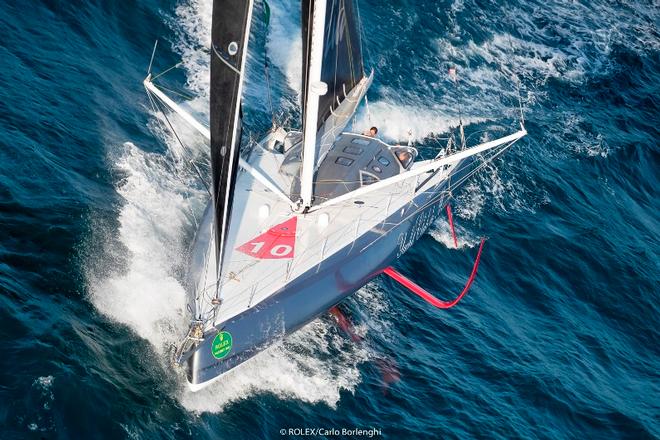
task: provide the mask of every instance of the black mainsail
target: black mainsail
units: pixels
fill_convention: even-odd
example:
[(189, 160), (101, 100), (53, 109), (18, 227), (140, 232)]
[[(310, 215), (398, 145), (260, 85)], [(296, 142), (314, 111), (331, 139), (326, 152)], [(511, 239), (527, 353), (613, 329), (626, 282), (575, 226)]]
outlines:
[[(327, 84), (328, 92), (320, 97), (317, 121), (317, 130), (321, 128), (323, 124), (349, 93), (365, 75), (361, 47), (360, 24), (355, 0), (325, 0), (326, 4), (321, 75), (321, 81)], [(314, 33), (313, 20), (314, 9), (320, 1), (310, 0), (302, 0), (303, 72), (302, 102), (304, 115), (309, 89), (309, 69), (311, 41)]]
[(253, 0), (213, 0), (210, 94), (211, 163), (213, 184), (213, 200), (215, 212), (215, 225), (216, 261), (218, 268), (218, 278), (220, 275), (233, 201), (233, 190), (240, 159), (241, 117), (241, 96), (245, 63), (253, 4)]

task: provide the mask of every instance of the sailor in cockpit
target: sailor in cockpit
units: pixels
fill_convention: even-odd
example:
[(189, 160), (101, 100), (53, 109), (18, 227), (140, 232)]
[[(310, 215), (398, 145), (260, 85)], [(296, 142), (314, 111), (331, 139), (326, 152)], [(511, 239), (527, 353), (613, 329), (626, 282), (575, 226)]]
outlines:
[[(405, 170), (408, 168), (414, 159), (413, 154), (410, 149), (406, 148), (401, 148), (394, 150), (394, 154), (401, 164)], [(377, 137), (378, 132), (378, 128), (376, 126), (372, 126), (368, 131), (363, 134), (373, 138)]]
[(370, 128), (368, 132), (364, 133), (364, 135), (371, 137), (376, 137), (376, 136), (378, 132), (378, 128), (374, 126)]
[(395, 152), (397, 158), (405, 168), (407, 168), (411, 161), (412, 157), (412, 155), (410, 151), (403, 149), (401, 149)]

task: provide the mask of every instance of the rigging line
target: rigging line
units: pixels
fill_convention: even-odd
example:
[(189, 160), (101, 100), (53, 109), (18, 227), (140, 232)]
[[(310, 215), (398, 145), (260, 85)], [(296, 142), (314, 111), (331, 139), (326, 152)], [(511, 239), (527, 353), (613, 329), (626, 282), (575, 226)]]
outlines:
[(265, 62), (265, 76), (267, 84), (268, 100), (271, 116), (271, 120), (273, 128), (274, 127), (276, 126), (274, 110), (272, 100), (271, 81), (270, 83), (269, 66), (267, 60)]
[[(168, 123), (169, 125), (169, 131), (171, 131), (177, 139), (184, 150), (187, 148), (181, 141), (178, 137), (172, 126), (167, 118), (163, 109), (154, 98), (154, 97), (147, 89), (148, 96), (152, 105), (155, 114), (161, 113)], [(156, 114), (156, 119), (161, 126), (165, 131), (168, 131), (168, 128)], [(173, 152), (168, 148), (167, 151), (169, 155), (171, 155), (173, 161), (177, 163), (177, 158), (175, 157)], [(175, 169), (175, 176), (176, 174), (176, 167)], [(182, 181), (182, 183), (186, 183)]]
[(520, 85), (520, 81), (516, 80), (516, 84), (518, 97), (519, 110), (520, 114), (520, 122), (523, 127), (525, 123), (525, 121), (523, 108), (522, 99)]
[[(163, 108), (159, 105), (159, 101), (152, 101), (156, 106), (165, 119), (168, 125), (170, 130), (174, 135), (177, 140), (183, 149), (184, 152), (188, 150), (188, 148), (182, 141), (175, 130), (172, 124)], [(176, 163), (177, 159), (173, 152), (168, 148), (168, 153), (172, 154), (172, 158)], [(175, 174), (179, 177), (177, 173), (175, 167)], [(152, 100), (151, 93), (149, 95)], [(182, 179), (182, 183), (186, 184), (185, 183)], [(161, 122), (162, 125), (162, 121)]]
[(368, 99), (366, 94), (366, 92), (364, 96), (365, 100), (365, 104), (367, 112), (368, 119), (369, 121), (369, 125), (373, 124), (372, 123), (372, 121), (370, 109)]
[(183, 98), (187, 100), (191, 100), (194, 99), (194, 96), (185, 94), (185, 93), (174, 90), (164, 86), (162, 84), (158, 84), (158, 88), (168, 91)]
[[(337, 86), (337, 76), (339, 61), (339, 48), (337, 44), (334, 48), (335, 50), (335, 66), (334, 70), (333, 89), (333, 94), (335, 93)], [(339, 5), (339, 10), (337, 11), (338, 19), (342, 16), (341, 9), (341, 5)], [(335, 4), (333, 2), (333, 8), (330, 14), (331, 19), (335, 8)], [(334, 105), (334, 99), (329, 107), (332, 112)], [(344, 12), (344, 20), (345, 18), (345, 10)], [(339, 23), (337, 23), (337, 24), (339, 28)], [(337, 32), (340, 29), (336, 29)], [(337, 95), (337, 100), (339, 98)]]
[[(483, 160), (483, 162), (473, 170), (471, 171), (453, 184), (460, 186), (465, 181), (484, 168), (496, 159), (502, 154), (520, 139), (516, 139), (516, 140), (505, 146), (500, 150), (495, 152), (489, 157)], [(449, 189), (448, 193), (450, 199), (455, 199), (453, 192)], [(459, 173), (464, 168), (466, 168), (473, 164), (469, 164), (454, 172), (453, 174)], [(447, 177), (450, 178), (451, 174)]]
[(147, 73), (148, 75), (151, 74), (152, 65), (154, 60), (156, 51), (158, 44), (158, 39), (156, 39), (152, 52), (151, 58), (149, 64)]
[[(179, 143), (183, 147), (184, 152), (189, 148), (183, 143), (164, 110), (158, 105), (158, 101), (153, 101), (153, 97), (149, 91), (148, 95), (153, 104), (156, 104), (160, 110), (168, 124), (170, 129)], [(178, 171), (177, 167), (175, 167), (174, 174), (186, 189), (187, 188), (186, 182), (182, 179)], [(188, 206), (191, 215), (196, 228), (199, 226), (195, 213), (193, 211), (191, 206)], [(176, 162), (176, 158), (174, 157), (174, 153), (168, 149), (168, 151), (172, 156), (173, 161)], [(191, 195), (188, 190), (188, 188), (185, 191), (186, 196), (191, 199)], [(202, 181), (203, 185), (205, 183)]]
[[(211, 257), (214, 251), (215, 235), (215, 228), (211, 227), (211, 238), (208, 243), (207, 248), (204, 254), (204, 281), (202, 285), (203, 286), (208, 284), (208, 268), (210, 263)], [(195, 300), (195, 305), (198, 310), (201, 304), (202, 306), (202, 296), (205, 292), (207, 288), (202, 287), (202, 289), (197, 292)], [(217, 281), (214, 281), (214, 286), (217, 285)], [(201, 312), (199, 316), (201, 319)], [(203, 324), (206, 325), (206, 322)]]
[(201, 173), (196, 164), (191, 160), (189, 162), (195, 171), (200, 180), (201, 181), (210, 197), (212, 197), (212, 194), (210, 189), (208, 185), (203, 178)]
[[(522, 103), (522, 99), (520, 89), (520, 82), (518, 77), (513, 70), (510, 70), (503, 65), (502, 66), (503, 69), (509, 70), (516, 85), (520, 115), (521, 120), (520, 121), (524, 127), (524, 115)], [(511, 39), (511, 35), (509, 33), (508, 37), (510, 49), (510, 55), (513, 60), (513, 44)]]
[(309, 84), (308, 85), (309, 77), (309, 65), (311, 50), (312, 32), (310, 32), (310, 26), (313, 25), (313, 10), (314, 6), (313, 4), (308, 8), (307, 19), (307, 35), (303, 35), (304, 39), (303, 45), (306, 49), (303, 55), (303, 72), (301, 98), (301, 113), (303, 128), (303, 132), (304, 134), (305, 115), (307, 111), (307, 99)]
[(228, 62), (217, 50), (215, 46), (216, 45), (212, 45), (213, 51), (220, 60), (227, 66), (237, 74), (240, 76), (241, 72), (235, 67)]
[[(268, 68), (268, 43), (264, 44), (264, 69), (266, 77), (266, 87), (268, 91), (268, 105), (270, 108), (270, 118), (274, 129), (275, 125), (275, 112), (273, 109), (273, 99), (271, 95), (270, 78), (270, 72)], [(264, 6), (266, 9), (267, 17), (266, 30), (268, 30), (268, 23), (270, 20), (270, 8), (267, 2), (264, 1)]]
[[(351, 79), (356, 82), (354, 77), (355, 69), (355, 64), (362, 61), (362, 68), (360, 74), (364, 75), (364, 69), (363, 60), (357, 60), (357, 61), (353, 59), (353, 44), (351, 38), (351, 34), (350, 29), (348, 22), (348, 18), (345, 13), (346, 19), (347, 41), (347, 45), (349, 49), (349, 55), (348, 53), (351, 75)], [(358, 35), (360, 54), (362, 57), (362, 45), (360, 31), (358, 27)], [(355, 3), (352, 5), (352, 9), (357, 9), (357, 5)], [(357, 12), (357, 20), (360, 21), (359, 10)], [(345, 5), (343, 9), (346, 9)]]
[[(417, 209), (403, 218), (397, 223), (393, 225), (392, 229), (399, 226), (401, 224), (411, 218), (419, 212), (425, 209), (435, 203), (443, 197), (447, 197), (447, 202), (455, 197), (452, 191), (441, 191)], [(489, 164), (514, 144), (517, 140), (502, 148), (502, 150), (495, 153), (489, 158), (461, 179), (454, 185), (461, 185), (466, 180)], [(361, 252), (371, 246), (382, 238), (388, 235), (391, 231), (391, 230), (380, 236), (363, 248)], [(455, 171), (457, 174), (459, 171)]]
[[(193, 196), (189, 190), (187, 182), (182, 178), (179, 169), (175, 166), (174, 174), (181, 183), (185, 189), (184, 192), (186, 199), (188, 200), (193, 198)], [(192, 219), (195, 229), (199, 229), (199, 222), (195, 213), (191, 205), (188, 205), (188, 210)], [(174, 154), (175, 153), (171, 153), (172, 160), (176, 164), (177, 160)], [(201, 183), (205, 186), (203, 179)], [(192, 161), (189, 162), (192, 164)]]
[[(344, 1), (339, 7), (338, 16), (343, 18), (343, 23), (346, 39), (346, 44), (348, 51), (347, 58), (350, 74), (349, 78), (351, 82), (355, 83), (354, 72), (353, 60), (352, 53), (351, 35), (346, 9), (346, 4)], [(337, 67), (335, 70), (335, 91), (337, 84)], [(344, 99), (346, 99), (345, 85), (346, 84), (342, 82), (344, 93)], [(339, 55), (339, 51), (337, 51), (337, 58)], [(339, 101), (338, 105), (342, 103)], [(338, 94), (336, 98), (339, 98)]]
[[(146, 89), (147, 95), (147, 96), (149, 99), (152, 109), (154, 113), (155, 114), (159, 112), (159, 110), (156, 106), (154, 99), (151, 93), (148, 89)], [(156, 118), (158, 122), (162, 125), (162, 122), (157, 119), (159, 118)]]
[[(454, 182), (454, 185), (461, 185), (465, 181), (489, 164), (499, 156), (518, 140), (514, 140), (511, 144), (504, 146), (501, 150), (494, 153), (489, 157), (487, 158), (473, 170), (471, 171), (456, 182)], [(472, 165), (472, 162), (458, 169), (451, 174), (446, 177), (450, 179), (453, 174), (457, 174), (466, 168)], [(454, 198), (453, 194), (450, 189), (448, 192), (450, 196), (450, 198)], [(427, 192), (428, 190), (423, 191)]]
[[(355, 0), (355, 8), (357, 12), (358, 18), (358, 23), (360, 40), (360, 53), (364, 53), (364, 43), (361, 41), (363, 40), (362, 36), (364, 32), (364, 29), (362, 25), (362, 18), (360, 15), (360, 0)], [(362, 66), (364, 69), (364, 61), (362, 62), (363, 66)]]
[(176, 68), (177, 68), (183, 64), (182, 62), (179, 62), (162, 72), (151, 78), (152, 83), (154, 81), (158, 78), (166, 74), (172, 70)]
[[(242, 260), (231, 260), (235, 262), (247, 263), (237, 271), (233, 273), (237, 276), (242, 275), (243, 272), (255, 266), (260, 262), (246, 259)], [(201, 292), (207, 292), (215, 288), (218, 282), (222, 282), (223, 287), (229, 282), (234, 280), (228, 279), (223, 281), (222, 279), (217, 279), (209, 283), (205, 278), (204, 288), (203, 286)], [(223, 305), (229, 306), (228, 305), (232, 304), (232, 298), (237, 295), (233, 295), (235, 296), (228, 297), (223, 301)], [(261, 282), (264, 278), (269, 278), (269, 276), (266, 277), (258, 280), (257, 279), (257, 283)], [(242, 292), (248, 289), (243, 289)]]
[[(364, 41), (364, 27), (363, 27), (360, 13), (360, 9), (359, 0), (355, 0), (355, 3), (358, 17), (358, 21), (360, 37), (360, 50), (363, 55), (365, 53), (363, 39)], [(366, 51), (368, 55), (367, 56), (368, 58), (372, 58), (369, 52), (369, 47), (367, 44), (367, 49)], [(364, 60), (362, 64), (363, 72), (363, 76), (364, 74)]]

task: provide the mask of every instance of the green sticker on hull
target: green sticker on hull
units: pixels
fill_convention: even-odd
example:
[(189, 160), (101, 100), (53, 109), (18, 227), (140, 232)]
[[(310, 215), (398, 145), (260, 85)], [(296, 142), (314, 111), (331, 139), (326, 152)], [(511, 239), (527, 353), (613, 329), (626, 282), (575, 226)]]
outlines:
[(219, 333), (218, 333), (212, 343), (211, 351), (213, 356), (217, 359), (221, 359), (225, 357), (230, 353), (232, 346), (232, 337), (230, 333), (224, 331)]

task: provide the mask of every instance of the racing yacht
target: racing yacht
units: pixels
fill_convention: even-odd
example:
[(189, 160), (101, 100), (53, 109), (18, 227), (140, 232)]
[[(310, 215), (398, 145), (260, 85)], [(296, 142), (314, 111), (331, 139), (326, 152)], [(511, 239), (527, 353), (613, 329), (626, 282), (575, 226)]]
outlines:
[(167, 96), (150, 75), (143, 82), (150, 96), (177, 113), (209, 140), (211, 160), (210, 198), (193, 243), (187, 289), (189, 293), (189, 329), (175, 353), (175, 363), (185, 369), (191, 390), (199, 390), (293, 331), (319, 317), (387, 269), (419, 239), (442, 212), (450, 197), (468, 178), (526, 134), (524, 125), (505, 137), (469, 147), (463, 141), (451, 144), (434, 158), (422, 161), (413, 145), (391, 145), (375, 137), (347, 131), (347, 127), (373, 81), (375, 73), (364, 71), (359, 16), (354, 0), (301, 0), (303, 80), (301, 98), (302, 129), (298, 132), (275, 126), (266, 137), (255, 143), (242, 134), (242, 99), (249, 38), (254, 6), (253, 0), (215, 0), (213, 6), (210, 75), (210, 118), (208, 125), (198, 120)]

